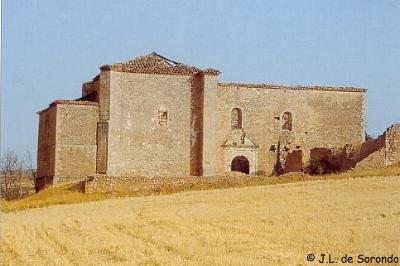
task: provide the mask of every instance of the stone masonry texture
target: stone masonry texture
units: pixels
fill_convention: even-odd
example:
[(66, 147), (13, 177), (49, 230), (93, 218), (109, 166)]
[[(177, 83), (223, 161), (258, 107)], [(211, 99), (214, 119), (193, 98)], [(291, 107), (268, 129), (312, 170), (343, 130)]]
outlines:
[[(310, 159), (310, 150), (317, 147), (330, 149), (347, 145), (361, 146), (365, 139), (365, 89), (349, 87), (289, 86), (259, 84), (218, 83), (219, 71), (211, 68), (202, 69), (177, 62), (153, 53), (126, 62), (101, 66), (99, 75), (82, 85), (82, 97), (75, 100), (57, 100), (39, 114), (38, 165), (38, 176), (53, 181), (69, 177), (90, 176), (98, 173), (110, 176), (207, 176), (220, 175), (235, 169), (252, 174), (270, 174), (279, 161), (283, 167), (288, 162), (287, 169), (295, 170)], [(392, 164), (400, 160), (399, 127), (394, 125), (391, 130), (385, 133), (385, 151), (387, 164)]]

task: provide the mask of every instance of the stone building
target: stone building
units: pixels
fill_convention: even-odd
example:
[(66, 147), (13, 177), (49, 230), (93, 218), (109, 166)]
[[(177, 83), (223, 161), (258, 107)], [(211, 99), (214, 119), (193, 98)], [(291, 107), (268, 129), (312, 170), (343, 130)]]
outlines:
[(48, 108), (40, 112), (38, 151), (38, 176), (49, 182), (62, 178), (93, 175), (99, 173), (114, 176), (126, 175), (143, 176), (206, 176), (219, 175), (231, 171), (239, 171), (249, 174), (268, 174), (280, 167), (285, 171), (298, 171), (310, 157), (310, 150), (316, 147), (332, 148), (347, 145), (359, 146), (365, 141), (365, 89), (349, 87), (294, 86), (258, 84), (223, 83), (218, 81), (219, 71), (211, 68), (202, 69), (173, 61), (154, 53), (125, 62), (101, 66), (99, 75), (82, 85), (82, 97), (75, 100), (57, 100), (51, 103)]

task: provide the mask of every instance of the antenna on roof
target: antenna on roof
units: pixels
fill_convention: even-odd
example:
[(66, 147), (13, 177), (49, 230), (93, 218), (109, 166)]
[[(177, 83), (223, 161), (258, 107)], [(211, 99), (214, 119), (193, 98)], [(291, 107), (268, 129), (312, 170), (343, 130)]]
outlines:
[(174, 61), (159, 54), (155, 52), (151, 52), (153, 53), (151, 54), (159, 57), (166, 61), (175, 65), (180, 64), (179, 62)]

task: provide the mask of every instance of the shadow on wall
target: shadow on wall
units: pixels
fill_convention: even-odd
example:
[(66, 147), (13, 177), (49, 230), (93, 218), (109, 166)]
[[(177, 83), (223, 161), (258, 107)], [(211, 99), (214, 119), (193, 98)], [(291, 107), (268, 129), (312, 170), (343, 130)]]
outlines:
[(316, 175), (334, 173), (345, 171), (350, 169), (354, 167), (356, 163), (351, 159), (352, 155), (350, 150), (348, 146), (344, 146), (346, 147), (336, 150), (325, 148), (315, 148), (311, 149), (310, 154), (310, 160), (308, 164), (304, 170), (307, 174)]
[[(358, 146), (354, 147), (351, 145), (345, 145), (344, 147), (332, 149), (327, 148), (323, 148), (317, 147), (310, 150), (310, 160), (308, 164), (303, 171), (308, 174), (315, 175), (335, 173), (346, 171), (356, 167), (357, 163), (359, 163), (372, 154), (384, 148), (385, 146), (385, 135), (381, 135), (376, 139), (372, 139), (365, 142)], [(381, 164), (384, 164), (383, 158)]]
[(358, 146), (346, 145), (344, 147), (331, 149), (325, 148), (313, 148), (310, 152), (310, 159), (309, 164), (305, 167), (304, 172), (311, 174), (327, 174), (349, 170), (355, 167), (360, 168), (375, 168), (384, 167), (400, 163), (400, 124), (395, 124), (386, 129), (386, 130), (382, 135), (375, 139), (370, 139)]

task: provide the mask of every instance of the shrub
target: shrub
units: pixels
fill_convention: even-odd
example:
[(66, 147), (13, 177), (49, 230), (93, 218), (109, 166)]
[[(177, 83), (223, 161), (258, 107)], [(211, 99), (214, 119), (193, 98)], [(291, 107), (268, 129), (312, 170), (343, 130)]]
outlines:
[(308, 164), (303, 171), (307, 174), (312, 175), (320, 175), (340, 172), (341, 168), (340, 161), (338, 160), (329, 160), (325, 158), (321, 158), (323, 159), (311, 159)]

